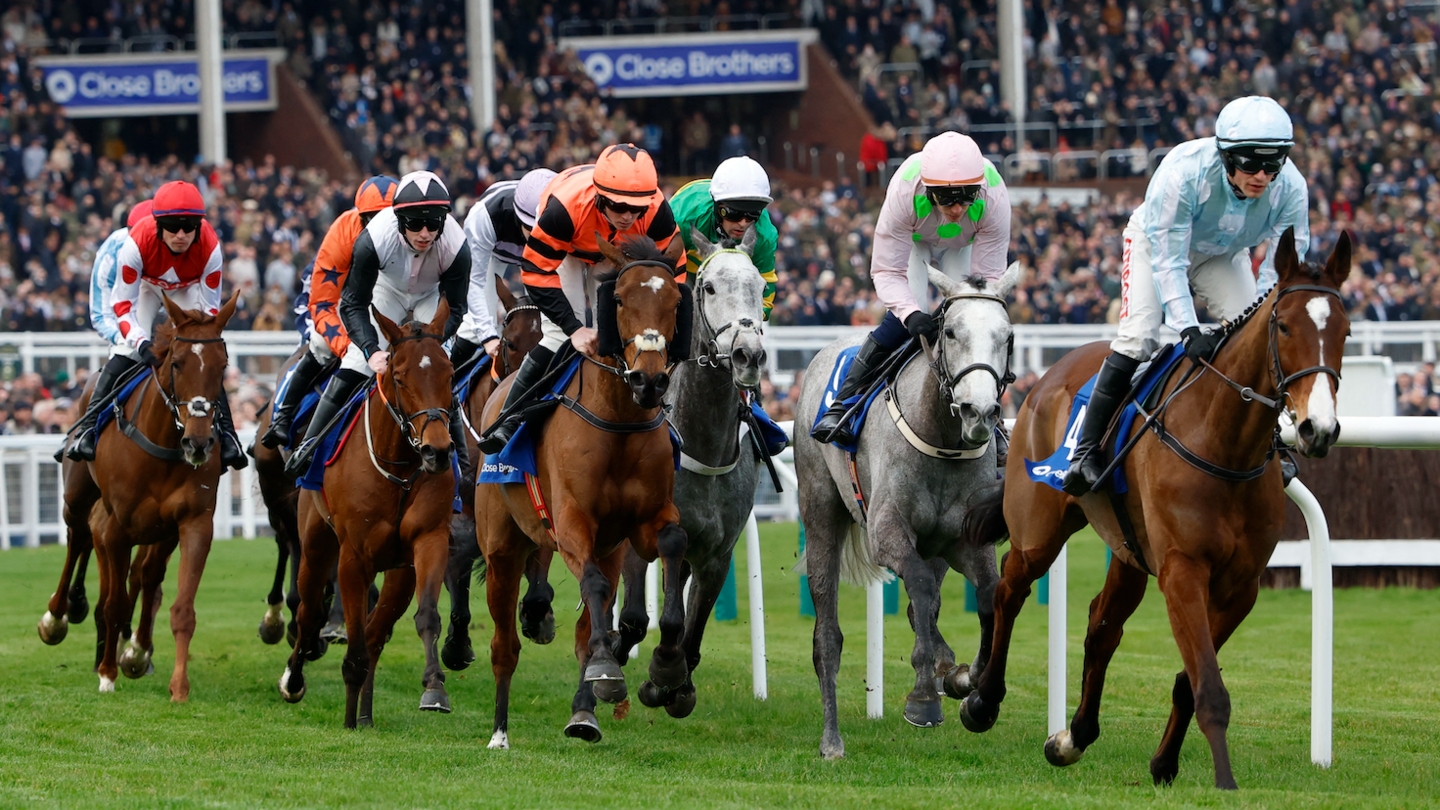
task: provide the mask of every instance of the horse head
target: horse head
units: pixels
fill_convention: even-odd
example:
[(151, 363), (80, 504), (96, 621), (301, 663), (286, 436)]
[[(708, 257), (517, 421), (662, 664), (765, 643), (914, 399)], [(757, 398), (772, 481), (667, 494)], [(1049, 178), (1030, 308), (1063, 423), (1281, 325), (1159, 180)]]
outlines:
[(1299, 260), (1292, 228), (1287, 230), (1278, 243), (1275, 264), (1279, 279), (1269, 327), (1271, 371), (1282, 405), (1296, 426), (1297, 448), (1307, 457), (1325, 457), (1341, 431), (1336, 412), (1339, 372), (1350, 327), (1339, 289), (1350, 273), (1352, 248), (1348, 233), (1343, 232), (1325, 264)]
[(942, 326), (935, 366), (944, 398), (948, 400), (950, 413), (961, 420), (963, 440), (976, 446), (988, 441), (1001, 416), (1000, 395), (1011, 379), (1009, 366), (1013, 335), (1005, 299), (1018, 283), (1021, 272), (1019, 262), (1011, 264), (997, 281), (975, 276), (956, 281), (931, 267), (929, 280), (944, 296)]
[(751, 227), (737, 247), (728, 238), (712, 244), (698, 229), (692, 228), (691, 236), (701, 262), (692, 281), (701, 328), (697, 342), (702, 353), (698, 359), (703, 365), (728, 361), (734, 385), (742, 389), (758, 386), (767, 355), (762, 343), (765, 282), (752, 261), (757, 232)]
[(502, 378), (517, 369), (524, 358), (542, 340), (541, 315), (539, 308), (531, 302), (528, 296), (515, 296), (504, 279), (496, 277), (496, 293), (506, 312), (501, 327), (501, 344), (499, 352), (500, 374)]
[(182, 432), (180, 443), (182, 455), (187, 464), (198, 468), (208, 461), (217, 439), (213, 420), (219, 397), (225, 397), (224, 378), (229, 358), (221, 333), (236, 309), (238, 290), (221, 307), (216, 314), (184, 309), (164, 295), (163, 302), (170, 319), (170, 326), (156, 331), (157, 355), (163, 358), (156, 372), (156, 378), (177, 426)]
[(372, 314), (389, 344), (390, 357), (386, 374), (376, 383), (391, 413), (409, 443), (420, 455), (422, 469), (428, 473), (442, 473), (448, 468), (452, 447), (449, 426), (451, 416), (452, 394), (450, 386), (453, 369), (442, 347), (443, 330), (449, 315), (449, 304), (442, 296), (430, 324), (409, 321), (400, 327), (372, 307)]
[[(683, 256), (683, 241), (674, 238), (664, 253), (647, 236), (628, 239), (620, 248), (597, 237), (600, 252), (618, 269), (614, 275), (603, 280), (597, 302), (601, 354), (616, 357), (620, 363), (620, 374), (630, 388), (634, 402), (643, 409), (659, 408), (669, 385), (672, 359), (688, 354), (688, 335), (682, 348), (676, 338), (681, 324), (689, 321), (689, 302), (674, 277), (674, 270)], [(608, 294), (611, 300), (599, 300)]]

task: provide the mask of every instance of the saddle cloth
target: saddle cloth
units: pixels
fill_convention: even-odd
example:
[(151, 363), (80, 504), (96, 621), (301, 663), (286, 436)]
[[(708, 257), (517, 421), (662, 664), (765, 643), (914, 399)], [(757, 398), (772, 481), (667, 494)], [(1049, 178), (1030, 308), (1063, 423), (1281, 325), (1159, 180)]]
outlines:
[(153, 369), (147, 367), (132, 379), (122, 386), (113, 399), (111, 405), (99, 413), (96, 419), (95, 436), (98, 437), (105, 428), (113, 419), (117, 409), (123, 409), (137, 388), (153, 375)]
[[(856, 442), (848, 445), (837, 441), (831, 443), (849, 453), (856, 452), (861, 431), (873, 403), (889, 384), (888, 378), (883, 384), (872, 386), (870, 390), (861, 392), (844, 401), (846, 406), (850, 411), (846, 421), (852, 435), (856, 437)], [(817, 423), (834, 401), (861, 347), (857, 345), (841, 350), (837, 357), (836, 363), (828, 378), (823, 398), (816, 415)], [(897, 356), (904, 349), (896, 351)], [(856, 403), (860, 403), (860, 407), (855, 408)]]
[(482, 353), (481, 357), (468, 368), (459, 379), (454, 382), (452, 389), (458, 403), (463, 403), (467, 401), (477, 375), (491, 372), (493, 364), (492, 360), (487, 353)]
[[(1173, 344), (1165, 347), (1147, 364), (1138, 369), (1132, 381), (1131, 392), (1122, 410), (1109, 455), (1111, 459), (1122, 450), (1129, 439), (1138, 412), (1137, 404), (1145, 401), (1160, 389), (1185, 355), (1183, 345)], [(1085, 412), (1099, 373), (1088, 380), (1076, 394), (1071, 406), (1063, 443), (1050, 457), (1038, 462), (1025, 460), (1026, 471), (1030, 479), (1062, 491), (1062, 483), (1078, 441)], [(1121, 465), (1116, 465), (1112, 473), (1110, 485), (1115, 493), (1122, 493), (1129, 490)]]

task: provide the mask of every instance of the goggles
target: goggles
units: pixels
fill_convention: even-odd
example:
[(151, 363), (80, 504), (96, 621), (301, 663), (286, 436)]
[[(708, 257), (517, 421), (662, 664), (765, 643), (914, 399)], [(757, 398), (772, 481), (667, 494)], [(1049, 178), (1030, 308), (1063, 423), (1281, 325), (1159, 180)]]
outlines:
[(982, 187), (978, 185), (964, 185), (960, 186), (926, 187), (926, 195), (935, 206), (945, 207), (959, 205), (970, 206), (978, 197)]
[(734, 222), (753, 222), (757, 221), (760, 215), (758, 211), (749, 210), (745, 210), (740, 207), (720, 202), (717, 206), (717, 213), (721, 219)]
[(638, 216), (642, 215), (649, 210), (649, 205), (633, 205), (624, 203), (620, 203), (602, 195), (597, 195), (598, 199), (603, 203), (604, 207), (614, 212), (619, 215), (627, 215), (632, 214)]
[(173, 233), (194, 233), (200, 228), (201, 218), (197, 216), (168, 216), (156, 218), (157, 227), (163, 231)]
[(438, 233), (444, 228), (445, 216), (409, 216), (397, 213), (397, 218), (400, 225), (404, 230), (415, 232), (427, 230), (433, 233)]
[(1264, 173), (1273, 176), (1279, 173), (1288, 159), (1288, 149), (1266, 149), (1272, 154), (1258, 155), (1246, 150), (1235, 149), (1227, 151), (1224, 154), (1231, 169), (1248, 174)]

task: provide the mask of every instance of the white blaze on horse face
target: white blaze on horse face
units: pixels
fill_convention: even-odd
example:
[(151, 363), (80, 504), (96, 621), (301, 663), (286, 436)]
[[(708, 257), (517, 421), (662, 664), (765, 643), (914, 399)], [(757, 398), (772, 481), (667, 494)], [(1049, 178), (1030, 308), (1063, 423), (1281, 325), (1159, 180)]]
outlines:
[[(1307, 405), (1307, 416), (1319, 431), (1328, 432), (1333, 430), (1337, 419), (1335, 398), (1332, 392), (1330, 376), (1321, 373), (1315, 375)], [(1324, 362), (1324, 342), (1323, 331), (1331, 313), (1331, 303), (1328, 296), (1317, 296), (1306, 303), (1306, 310), (1321, 333), (1318, 346), (1320, 362)]]
[(640, 286), (650, 288), (655, 294), (659, 294), (664, 285), (664, 279), (658, 276), (654, 276), (640, 283)]
[(642, 334), (634, 336), (632, 340), (635, 346), (641, 351), (657, 351), (661, 352), (665, 351), (667, 343), (666, 339), (656, 329), (646, 329)]
[(192, 345), (191, 349), (193, 354), (200, 360), (200, 370), (203, 371), (205, 366), (203, 355), (203, 346), (197, 343)]

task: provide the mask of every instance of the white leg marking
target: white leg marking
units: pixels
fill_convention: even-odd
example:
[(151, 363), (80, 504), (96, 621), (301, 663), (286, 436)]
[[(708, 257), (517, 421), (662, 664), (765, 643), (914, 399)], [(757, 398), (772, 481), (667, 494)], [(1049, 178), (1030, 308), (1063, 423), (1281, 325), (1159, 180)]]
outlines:
[(265, 623), (270, 624), (282, 621), (282, 610), (283, 604), (268, 605), (265, 617)]
[(490, 750), (509, 750), (508, 736), (504, 730), (496, 730), (487, 746)]
[(99, 679), (99, 693), (113, 693), (115, 690), (115, 682), (108, 678), (102, 675)]

